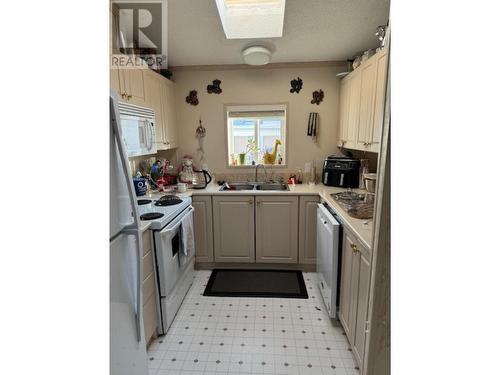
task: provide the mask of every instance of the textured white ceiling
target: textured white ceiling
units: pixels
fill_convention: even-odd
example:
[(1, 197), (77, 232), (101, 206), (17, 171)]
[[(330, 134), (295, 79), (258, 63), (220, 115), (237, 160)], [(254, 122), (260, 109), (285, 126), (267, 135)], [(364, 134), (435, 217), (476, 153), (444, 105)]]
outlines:
[(378, 41), (374, 34), (376, 27), (387, 22), (389, 15), (389, 0), (286, 0), (283, 37), (258, 40), (247, 39), (233, 40), (226, 40), (214, 0), (168, 0), (168, 58), (170, 66), (226, 64), (242, 64), (241, 51), (248, 45), (259, 44), (268, 46), (273, 52), (271, 63), (288, 62), (343, 60), (351, 58), (354, 53), (378, 46)]

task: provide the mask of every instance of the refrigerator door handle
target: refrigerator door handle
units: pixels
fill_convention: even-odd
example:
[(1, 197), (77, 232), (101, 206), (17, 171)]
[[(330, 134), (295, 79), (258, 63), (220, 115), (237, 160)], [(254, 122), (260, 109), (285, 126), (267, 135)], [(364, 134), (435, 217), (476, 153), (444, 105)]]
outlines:
[(130, 173), (128, 164), (128, 160), (122, 136), (120, 127), (117, 120), (119, 112), (116, 100), (110, 97), (110, 106), (111, 116), (113, 131), (118, 148), (121, 163), (126, 179), (127, 183), (126, 183), (130, 201), (132, 209), (133, 223), (126, 229), (131, 229), (138, 230), (138, 224), (137, 205), (135, 199), (135, 191)]

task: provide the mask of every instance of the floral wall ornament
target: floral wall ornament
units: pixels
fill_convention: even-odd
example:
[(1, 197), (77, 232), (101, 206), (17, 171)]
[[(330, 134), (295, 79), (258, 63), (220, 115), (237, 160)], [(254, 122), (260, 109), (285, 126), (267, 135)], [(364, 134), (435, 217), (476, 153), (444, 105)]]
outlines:
[(319, 105), (323, 100), (324, 96), (324, 92), (320, 89), (321, 90), (317, 90), (312, 93), (313, 99), (311, 100), (311, 104), (314, 104)]
[(298, 79), (294, 79), (290, 81), (291, 86), (290, 93), (299, 93), (302, 88), (303, 82), (301, 78), (299, 77), (296, 78)]
[(207, 85), (207, 92), (210, 94), (214, 93), (215, 94), (220, 94), (222, 93), (222, 89), (220, 87), (221, 81), (218, 79), (214, 79), (216, 80), (213, 80), (211, 85)]
[(186, 102), (194, 106), (198, 105), (199, 103), (199, 101), (197, 97), (197, 91), (195, 90), (191, 90), (186, 98)]

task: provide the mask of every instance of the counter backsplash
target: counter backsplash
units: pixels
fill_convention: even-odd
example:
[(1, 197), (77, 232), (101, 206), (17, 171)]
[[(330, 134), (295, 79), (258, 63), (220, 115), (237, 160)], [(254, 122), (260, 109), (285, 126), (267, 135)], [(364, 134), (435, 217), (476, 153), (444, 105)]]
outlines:
[[(255, 169), (246, 173), (214, 173), (214, 180), (217, 181), (238, 182), (255, 181)], [(282, 177), (285, 182), (287, 181), (291, 174), (295, 174), (298, 172), (293, 172), (289, 171), (285, 172), (281, 171), (279, 172), (271, 171), (267, 171), (267, 179), (275, 181), (281, 177)], [(265, 174), (261, 168), (258, 172), (258, 181), (263, 181)], [(322, 175), (318, 174), (316, 176), (316, 182), (320, 181)], [(302, 172), (302, 178), (304, 178), (303, 174)]]

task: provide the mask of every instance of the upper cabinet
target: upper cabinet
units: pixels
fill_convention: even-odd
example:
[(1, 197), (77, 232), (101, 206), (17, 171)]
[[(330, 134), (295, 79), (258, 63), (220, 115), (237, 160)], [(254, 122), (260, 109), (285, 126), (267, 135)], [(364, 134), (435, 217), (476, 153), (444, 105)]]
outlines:
[(155, 113), (155, 130), (157, 150), (163, 150), (177, 148), (177, 122), (175, 102), (175, 83), (169, 80), (156, 72), (146, 68), (140, 69), (125, 68), (123, 69), (110, 69), (110, 85), (118, 94), (118, 99), (121, 101), (153, 109)]
[(147, 106), (154, 110), (155, 114), (155, 125), (154, 123), (157, 149), (165, 149), (165, 144), (163, 111), (161, 97), (161, 90), (162, 92), (161, 82), (158, 78), (158, 74), (152, 71), (146, 71), (144, 74), (144, 83), (146, 92), (147, 102)]
[(159, 74), (151, 70), (144, 71), (144, 82), (146, 97), (146, 101), (145, 106), (152, 108), (155, 112), (155, 130), (157, 150), (164, 150), (177, 147), (177, 138), (175, 100), (175, 84), (171, 81)]
[(175, 100), (175, 83), (163, 77), (162, 76), (161, 89), (161, 98), (163, 115), (164, 129), (165, 146), (164, 148), (168, 149), (177, 147), (177, 122)]
[(119, 68), (110, 70), (110, 86), (117, 91), (119, 100), (133, 104), (145, 106), (146, 101), (146, 94), (144, 80), (144, 74), (148, 69), (134, 68)]
[(378, 152), (379, 149), (385, 102), (385, 86), (387, 70), (387, 50), (385, 49), (375, 54), (342, 80), (340, 88), (339, 119), (340, 126), (339, 139), (339, 145), (346, 148), (367, 151)]

